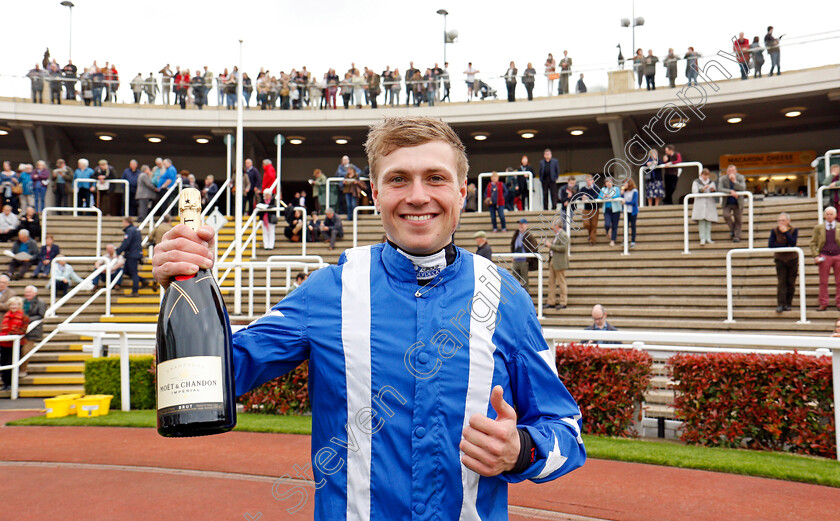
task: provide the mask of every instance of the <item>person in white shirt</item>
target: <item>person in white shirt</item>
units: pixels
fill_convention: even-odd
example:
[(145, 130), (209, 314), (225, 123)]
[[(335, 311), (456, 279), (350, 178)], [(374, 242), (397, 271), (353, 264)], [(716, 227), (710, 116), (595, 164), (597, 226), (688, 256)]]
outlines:
[(1, 213), (0, 214), (0, 240), (4, 241), (8, 241), (16, 235), (16, 231), (20, 224), (18, 216), (12, 212), (12, 207), (9, 205), (4, 205)]
[(470, 101), (474, 93), (474, 89), (475, 75), (481, 71), (472, 67), (472, 62), (468, 62), (468, 68), (463, 72), (466, 76), (466, 81), (468, 92), (468, 102)]

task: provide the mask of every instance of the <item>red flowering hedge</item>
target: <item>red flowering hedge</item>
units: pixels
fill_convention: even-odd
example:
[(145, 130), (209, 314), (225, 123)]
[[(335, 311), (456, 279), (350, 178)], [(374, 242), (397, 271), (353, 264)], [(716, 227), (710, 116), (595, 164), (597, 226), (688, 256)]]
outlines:
[(637, 436), (632, 426), (633, 422), (634, 404), (641, 402), (650, 382), (652, 359), (648, 353), (631, 349), (605, 349), (573, 343), (558, 345), (556, 349), (558, 375), (577, 402), (582, 412), (584, 432), (597, 435), (626, 436)]
[(308, 361), (306, 361), (289, 374), (275, 379), (239, 397), (239, 402), (244, 404), (245, 411), (266, 414), (291, 414), (300, 415), (311, 412), (311, 406), (307, 384), (308, 378)]
[(670, 358), (669, 362), (677, 392), (675, 406), (677, 418), (684, 420), (682, 439), (689, 443), (713, 446), (742, 447), (759, 450), (796, 452), (834, 458), (837, 450), (834, 435), (831, 357), (813, 357), (796, 354), (778, 355), (738, 354), (681, 355)]

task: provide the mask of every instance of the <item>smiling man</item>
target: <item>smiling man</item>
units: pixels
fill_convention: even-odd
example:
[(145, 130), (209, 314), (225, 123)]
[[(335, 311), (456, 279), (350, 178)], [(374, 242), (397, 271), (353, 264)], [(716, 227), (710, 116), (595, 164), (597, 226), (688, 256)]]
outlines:
[[(466, 193), (467, 160), (463, 143), (449, 126), (431, 118), (389, 118), (371, 129), (366, 143), (373, 195), (388, 242), (346, 250), (338, 265), (319, 270), (265, 315), (234, 335), (234, 363), (237, 395), (290, 371), (309, 358), (309, 386), (313, 407), (312, 468), (298, 469), (298, 478), (311, 479), (316, 490), (315, 519), (468, 520), (507, 520), (507, 484), (528, 479), (538, 482), (550, 481), (584, 464), (585, 452), (580, 436), (581, 412), (557, 376), (553, 353), (544, 339), (531, 299), (511, 275), (485, 259), (453, 246), (452, 237)], [(207, 225), (196, 233), (180, 225), (166, 234), (164, 242), (155, 249), (154, 276), (164, 285), (172, 276), (189, 274), (212, 264), (213, 229)], [(295, 498), (294, 493), (274, 497)]]

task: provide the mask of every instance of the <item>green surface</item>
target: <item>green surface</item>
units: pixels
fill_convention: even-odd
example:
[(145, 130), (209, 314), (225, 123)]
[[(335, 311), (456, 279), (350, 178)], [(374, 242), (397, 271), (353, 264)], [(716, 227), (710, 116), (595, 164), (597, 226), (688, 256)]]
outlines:
[[(592, 458), (643, 463), (771, 478), (840, 487), (840, 462), (827, 459), (782, 453), (688, 446), (672, 442), (660, 442), (589, 436), (583, 436), (588, 455)], [(156, 424), (155, 410), (125, 412), (113, 410), (105, 417), (86, 418), (70, 417), (51, 419), (39, 416), (14, 421), (7, 424), (14, 426), (102, 426), (155, 428)], [(299, 434), (311, 434), (311, 416), (282, 416), (239, 413), (236, 431)]]

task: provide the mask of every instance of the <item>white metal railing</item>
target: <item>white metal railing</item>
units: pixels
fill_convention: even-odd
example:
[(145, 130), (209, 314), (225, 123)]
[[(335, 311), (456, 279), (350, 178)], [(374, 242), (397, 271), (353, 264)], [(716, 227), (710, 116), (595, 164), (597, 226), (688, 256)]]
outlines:
[[(343, 183), (347, 177), (328, 177), (326, 182), (325, 189), (325, 196), (326, 206), (331, 209), (330, 202), (330, 184), (334, 182), (335, 183)], [(370, 179), (367, 177), (359, 177), (355, 180), (362, 181), (367, 181)], [(338, 208), (332, 208), (337, 214), (338, 212)], [(337, 198), (336, 205), (337, 206), (340, 204)], [(340, 193), (337, 195), (340, 197)], [(364, 191), (361, 192), (364, 193)]]
[(96, 214), (97, 218), (96, 252), (97, 257), (101, 255), (102, 220), (102, 214), (101, 210), (95, 207), (86, 208), (66, 207), (45, 207), (42, 211), (43, 226), (41, 236), (41, 244), (45, 244), (45, 239), (48, 234), (47, 232), (48, 224), (48, 214), (52, 212), (73, 211), (75, 217), (77, 212), (91, 212)]
[[(248, 285), (240, 289), (247, 290), (248, 298), (248, 312), (246, 317), (250, 319), (254, 318), (254, 298), (255, 290), (265, 290), (266, 303), (265, 313), (270, 312), (272, 291), (277, 291), (281, 293), (287, 293), (291, 287), (291, 269), (296, 268), (301, 269), (308, 273), (310, 269), (318, 269), (330, 265), (323, 261), (322, 257), (315, 255), (298, 256), (290, 255), (276, 255), (270, 257), (265, 261), (242, 261), (238, 266), (243, 269), (248, 270)], [(285, 286), (272, 286), (272, 269), (286, 269)], [(265, 269), (265, 286), (254, 286), (254, 269)], [(223, 267), (230, 269), (236, 267), (238, 263), (234, 261), (223, 263)], [(219, 283), (223, 282), (223, 278)]]
[[(528, 252), (524, 253), (492, 253), (492, 257), (497, 258), (524, 258), (522, 257), (536, 258), (538, 262), (537, 307), (537, 314), (540, 319), (544, 318), (543, 309), (543, 258), (539, 253), (533, 252)], [(549, 289), (554, 292), (554, 287)], [(512, 272), (514, 270), (508, 270)]]
[[(624, 200), (622, 196), (617, 198), (607, 199), (573, 199), (570, 203), (566, 210), (565, 228), (569, 241), (567, 245), (567, 252), (571, 256), (571, 227), (573, 207), (582, 204), (598, 204), (616, 202), (621, 202), (623, 210), (619, 213), (625, 214), (622, 219), (623, 223), (623, 251), (622, 255), (629, 255), (628, 240), (628, 216), (626, 215), (629, 210), (629, 206), (624, 205)], [(593, 211), (600, 212), (597, 206)]]
[[(684, 244), (684, 254), (689, 254), (689, 215), (688, 211), (690, 199), (697, 198), (726, 197), (731, 195), (726, 192), (716, 192), (712, 193), (690, 193), (685, 196), (683, 203)], [(748, 248), (752, 249), (754, 246), (754, 201), (752, 192), (746, 191), (736, 191), (737, 196), (746, 196), (748, 203)]]
[[(163, 216), (169, 213), (174, 205), (178, 203), (178, 198), (174, 198), (167, 206), (165, 210), (161, 212), (161, 216), (155, 222), (155, 215), (169, 198), (173, 191), (177, 190), (179, 192), (182, 185), (182, 178), (179, 176), (174, 183), (170, 186), (144, 219), (137, 227), (143, 238), (141, 242), (141, 246), (145, 246), (148, 242), (148, 238), (154, 230), (154, 228), (162, 222)], [(148, 235), (142, 230), (148, 225), (149, 229)]]
[(680, 163), (664, 164), (649, 168), (645, 166), (641, 166), (639, 173), (639, 192), (640, 196), (639, 201), (639, 207), (643, 207), (645, 198), (644, 185), (644, 176), (645, 172), (658, 169), (675, 168), (679, 169), (678, 177), (681, 175), (683, 167), (698, 167), (698, 177), (704, 168), (702, 163), (698, 162), (682, 162)]
[(379, 214), (375, 206), (358, 206), (354, 208), (353, 215), (353, 248), (357, 247), (358, 243), (358, 215), (359, 211), (368, 211), (373, 210), (374, 214)]
[(803, 324), (811, 323), (806, 319), (806, 291), (805, 274), (804, 253), (802, 249), (798, 247), (779, 247), (777, 248), (763, 248), (731, 249), (727, 252), (726, 261), (727, 303), (727, 318), (726, 323), (734, 323), (733, 313), (732, 268), (732, 256), (736, 254), (748, 254), (774, 252), (772, 253), (795, 252), (798, 254), (799, 262), (800, 320), (796, 323)]
[[(586, 339), (620, 342), (648, 342), (664, 344), (675, 343), (687, 344), (693, 346), (701, 345), (722, 346), (749, 346), (814, 349), (825, 349), (817, 355), (831, 351), (832, 360), (834, 415), (835, 425), (840, 425), (840, 407), (835, 406), (840, 403), (840, 338), (825, 336), (764, 335), (752, 334), (681, 332), (664, 331), (660, 332), (644, 331), (609, 331), (574, 329), (544, 328), (543, 335), (546, 340), (564, 340), (578, 341)], [(836, 443), (840, 448), (840, 429), (835, 429)], [(840, 450), (836, 457), (840, 461)], [(626, 348), (633, 348), (630, 343)]]
[[(514, 171), (510, 172), (497, 172), (498, 177), (523, 176), (528, 180), (529, 204), (528, 211), (534, 211), (534, 195), (533, 174), (528, 171)], [(484, 196), (482, 189), (482, 180), (493, 176), (492, 171), (478, 174), (477, 201), (477, 211), (482, 213)]]
[[(106, 256), (78, 256), (72, 257), (62, 256), (62, 260), (69, 261), (83, 261), (88, 262), (103, 261), (102, 265), (97, 268), (56, 302), (56, 271), (55, 266), (52, 266), (50, 272), (50, 307), (46, 310), (45, 317), (51, 318), (56, 316), (56, 311), (59, 309), (88, 284), (92, 284), (92, 280), (103, 272), (106, 273), (106, 288), (111, 287), (111, 280), (117, 273), (112, 274), (112, 270), (116, 263), (117, 259), (110, 259)], [(111, 298), (110, 291), (106, 293), (106, 309), (105, 316), (111, 316), (110, 310), (111, 306)]]
[[(124, 215), (127, 216), (129, 215), (130, 184), (128, 180), (122, 179), (107, 179), (105, 182), (112, 184), (125, 184), (124, 195)], [(74, 215), (75, 217), (78, 205), (78, 185), (80, 182), (93, 183), (97, 183), (98, 179), (88, 179), (78, 178), (73, 180), (73, 205)], [(93, 195), (93, 191), (91, 189), (91, 196)]]
[[(213, 209), (215, 204), (222, 194), (227, 191), (230, 183), (230, 179), (228, 177), (224, 182), (218, 189), (216, 193), (208, 202), (204, 207), (200, 216), (205, 217)], [(228, 211), (226, 207), (226, 214)]]

